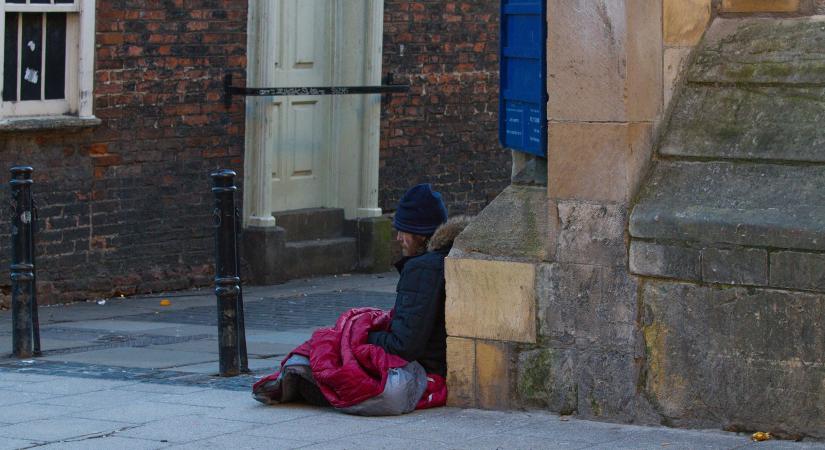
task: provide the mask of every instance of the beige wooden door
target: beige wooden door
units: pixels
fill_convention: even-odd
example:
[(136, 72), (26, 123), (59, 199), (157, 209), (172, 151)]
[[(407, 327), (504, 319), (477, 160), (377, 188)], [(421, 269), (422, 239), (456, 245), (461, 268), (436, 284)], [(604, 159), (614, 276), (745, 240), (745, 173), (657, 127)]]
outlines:
[[(332, 98), (328, 96), (295, 96), (273, 97), (267, 112), (263, 140), (264, 150), (270, 153), (272, 185), (272, 212), (304, 208), (329, 206), (329, 184), (333, 170), (330, 143), (332, 112)], [(278, 4), (269, 19), (271, 37), (268, 52), (271, 56), (263, 63), (274, 65), (266, 72), (271, 79), (265, 80), (266, 86), (283, 87), (331, 86), (333, 75), (334, 2), (327, 0), (270, 0)]]

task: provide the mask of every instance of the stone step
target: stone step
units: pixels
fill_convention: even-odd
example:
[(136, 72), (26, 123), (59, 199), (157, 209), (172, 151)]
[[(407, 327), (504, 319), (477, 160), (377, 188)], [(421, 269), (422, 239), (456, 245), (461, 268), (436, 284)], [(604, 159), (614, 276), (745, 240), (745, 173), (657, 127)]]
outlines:
[(343, 236), (344, 224), (344, 210), (339, 208), (309, 208), (273, 213), (277, 226), (284, 228), (287, 241), (304, 241), (309, 240), (337, 238)]
[(787, 165), (721, 162), (658, 161), (630, 216), (629, 231), (634, 238), (773, 248), (798, 249), (813, 251), (825, 251), (825, 165)]
[(661, 155), (680, 158), (696, 158), (716, 160), (745, 160), (825, 162), (825, 105), (825, 17), (780, 20), (770, 19), (718, 19), (710, 28), (697, 55), (686, 76), (687, 82), (674, 107), (668, 128), (659, 149)]
[(289, 279), (309, 276), (345, 273), (355, 271), (357, 264), (358, 252), (356, 239), (349, 237), (338, 237), (340, 238), (318, 239), (286, 242), (284, 249), (284, 257), (281, 261), (283, 272)]

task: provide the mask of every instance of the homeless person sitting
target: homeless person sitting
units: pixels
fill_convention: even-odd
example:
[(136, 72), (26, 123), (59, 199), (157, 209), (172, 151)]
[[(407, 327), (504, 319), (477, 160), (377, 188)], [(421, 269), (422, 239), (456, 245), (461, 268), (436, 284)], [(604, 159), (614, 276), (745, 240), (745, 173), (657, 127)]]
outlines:
[(356, 308), (341, 314), (334, 327), (317, 329), (310, 339), (287, 355), (279, 371), (260, 380), (253, 385), (253, 397), (262, 403), (273, 404), (302, 400), (317, 405), (330, 405), (344, 412), (363, 415), (394, 415), (407, 413), (413, 410), (441, 406), (446, 403), (446, 350), (444, 261), (456, 237), (467, 224), (467, 217), (457, 217), (448, 221), (446, 208), (438, 192), (433, 192), (429, 184), (420, 184), (408, 190), (400, 201), (393, 220), (402, 249), (403, 258), (395, 264), (400, 274), (394, 308), (388, 312), (373, 308)]

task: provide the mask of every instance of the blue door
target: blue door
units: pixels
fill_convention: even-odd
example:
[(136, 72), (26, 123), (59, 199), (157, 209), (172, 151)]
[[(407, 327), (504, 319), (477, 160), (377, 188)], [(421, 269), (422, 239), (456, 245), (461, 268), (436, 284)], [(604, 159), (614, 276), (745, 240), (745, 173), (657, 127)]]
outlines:
[(545, 0), (501, 0), (499, 125), (499, 136), (501, 144), (507, 148), (545, 157), (547, 140), (546, 111), (547, 96), (546, 87), (546, 39), (547, 33)]

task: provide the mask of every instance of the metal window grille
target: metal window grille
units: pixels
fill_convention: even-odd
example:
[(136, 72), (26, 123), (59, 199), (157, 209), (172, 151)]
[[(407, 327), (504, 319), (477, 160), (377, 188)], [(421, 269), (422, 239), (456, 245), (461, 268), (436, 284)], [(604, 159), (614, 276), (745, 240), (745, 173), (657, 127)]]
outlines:
[(5, 0), (5, 19), (2, 100), (7, 102), (53, 100), (66, 99), (67, 57), (67, 15), (78, 12), (77, 0)]

